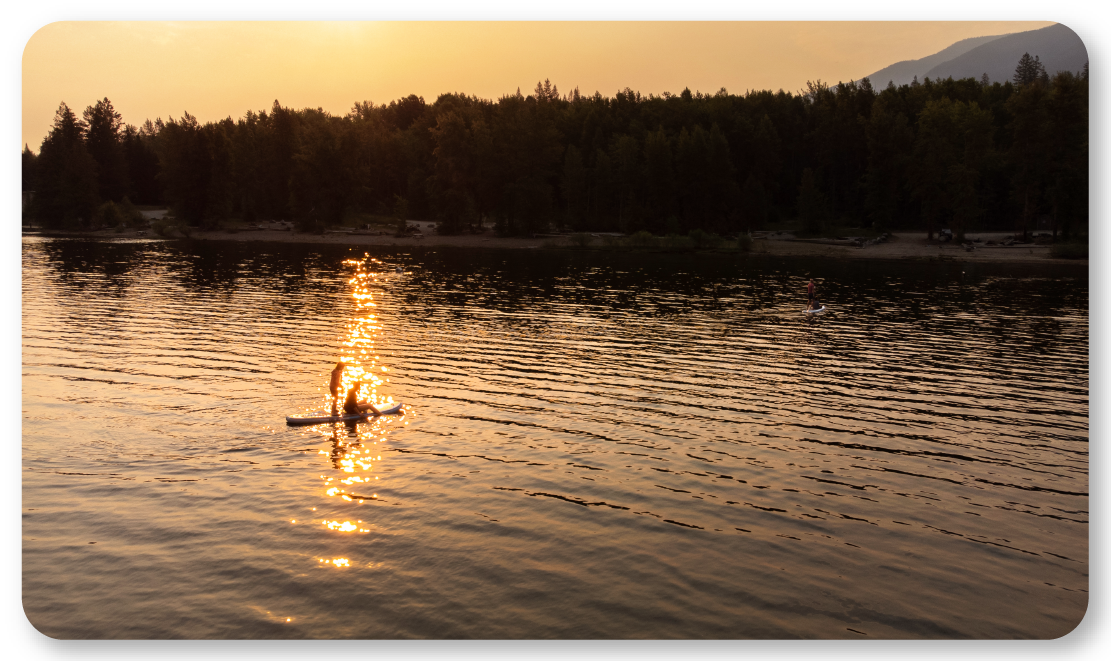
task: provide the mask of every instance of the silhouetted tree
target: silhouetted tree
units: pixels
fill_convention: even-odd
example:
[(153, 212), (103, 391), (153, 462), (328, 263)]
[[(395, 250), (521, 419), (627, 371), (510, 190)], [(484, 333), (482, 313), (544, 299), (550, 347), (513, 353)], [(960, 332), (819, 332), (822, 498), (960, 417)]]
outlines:
[(1046, 107), (1050, 122), (1047, 127), (1046, 196), (1049, 202), (1053, 236), (1060, 231), (1067, 237), (1075, 223), (1088, 223), (1088, 81), (1070, 72), (1059, 72), (1053, 79)]
[(864, 181), (865, 193), (865, 208), (868, 217), (874, 227), (888, 229), (894, 227), (907, 179), (907, 167), (913, 144), (913, 135), (906, 117), (903, 113), (893, 113), (887, 110), (885, 101), (878, 101), (870, 118), (864, 123), (868, 149), (868, 163)]
[(39, 155), (35, 160), (35, 193), (29, 214), (47, 227), (88, 226), (98, 202), (97, 177), (97, 165), (86, 149), (84, 138), (86, 125), (76, 117), (72, 110), (63, 101), (57, 110), (52, 128), (42, 144)]
[(125, 125), (122, 136), (122, 149), (130, 182), (129, 197), (138, 204), (151, 205), (161, 203), (161, 196), (158, 184), (159, 163), (155, 145), (157, 137), (157, 127), (148, 119), (140, 128), (130, 125)]
[(213, 218), (206, 218), (206, 210), (210, 208), (209, 199), (213, 168), (208, 135), (195, 117), (185, 112), (180, 120), (170, 118), (159, 132), (159, 158), (163, 189), (167, 200), (178, 217), (192, 225), (212, 226)]
[(26, 144), (21, 155), (21, 170), (22, 174), (21, 185), (21, 190), (25, 192), (34, 190), (35, 182), (35, 166), (36, 156)]
[(1028, 85), (1037, 81), (1047, 81), (1047, 75), (1046, 71), (1038, 56), (1030, 57), (1029, 53), (1024, 53), (1017, 66), (1013, 77), (1013, 81), (1016, 86), (1021, 86)]
[(1036, 215), (1042, 189), (1045, 183), (1047, 166), (1046, 156), (1049, 146), (1047, 138), (1047, 90), (1043, 85), (1024, 84), (1007, 100), (1007, 107), (1013, 118), (1010, 125), (1012, 137), (1009, 159), (1014, 169), (1013, 192), (1022, 209), (1018, 225), (1025, 241), (1028, 236), (1030, 225)]
[(801, 218), (813, 232), (831, 222), (856, 224), (864, 219), (883, 229), (923, 228), (932, 236), (941, 222), (958, 229), (1011, 227), (1047, 213), (1061, 232), (1072, 232), (1087, 219), (1087, 71), (1047, 81), (1039, 59), (1027, 57), (1028, 82), (925, 79), (876, 91), (868, 80), (830, 85), (816, 80), (800, 93), (762, 91), (643, 95), (627, 87), (610, 96), (573, 92), (563, 97), (549, 80), (540, 81), (527, 97), (518, 92), (491, 101), (461, 94), (442, 94), (431, 104), (415, 94), (383, 104), (360, 100), (345, 116), (273, 105), (240, 118), (200, 124), (192, 115), (128, 126), (105, 98), (87, 109), (93, 132), (71, 115), (54, 129), (37, 157), (27, 149), (25, 183), (44, 196), (28, 210), (59, 223), (90, 219), (92, 210), (123, 195), (144, 204), (169, 203), (186, 222), (214, 226), (223, 219), (294, 219), (311, 230), (350, 220), (354, 211), (393, 219), (398, 198), (405, 200), (407, 218), (439, 221), (441, 231), (469, 231), (491, 217), (499, 233), (532, 234), (556, 224), (580, 231), (741, 232), (784, 218)]
[(746, 179), (740, 193), (740, 206), (739, 210), (740, 220), (740, 229), (750, 231), (762, 228), (767, 219), (768, 211), (768, 202), (764, 186), (754, 173)]
[(587, 174), (582, 159), (581, 154), (575, 145), (569, 145), (565, 154), (562, 181), (562, 190), (566, 206), (566, 223), (576, 230), (581, 230), (586, 227), (587, 195)]
[(121, 114), (117, 113), (108, 98), (103, 98), (85, 109), (83, 115), (86, 126), (86, 146), (89, 153), (97, 163), (99, 195), (101, 199), (119, 202), (129, 192), (130, 186), (123, 145), (124, 131)]
[(664, 231), (665, 219), (674, 214), (674, 187), (675, 179), (671, 143), (661, 126), (657, 130), (646, 134), (644, 153), (645, 214), (650, 228), (657, 232)]
[(826, 200), (818, 189), (813, 172), (809, 167), (803, 170), (797, 198), (798, 216), (802, 223), (804, 231), (813, 234), (820, 233), (824, 226), (828, 212)]

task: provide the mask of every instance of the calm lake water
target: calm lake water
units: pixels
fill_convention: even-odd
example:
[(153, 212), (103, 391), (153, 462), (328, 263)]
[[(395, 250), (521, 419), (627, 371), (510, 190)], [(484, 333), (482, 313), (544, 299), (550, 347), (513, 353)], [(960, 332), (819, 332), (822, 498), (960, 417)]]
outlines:
[[(194, 242), (23, 239), (23, 602), (28, 618), (45, 635), (63, 638), (1053, 638), (1079, 624), (1088, 603), (1088, 278), (1086, 266), (832, 261), (746, 256), (386, 249)], [(407, 414), (354, 425), (287, 427), (284, 416), (322, 408), (330, 369), (340, 354), (355, 359), (351, 374), (376, 379), (375, 398), (405, 402)], [(813, 276), (831, 313), (814, 319), (803, 316), (805, 278)]]

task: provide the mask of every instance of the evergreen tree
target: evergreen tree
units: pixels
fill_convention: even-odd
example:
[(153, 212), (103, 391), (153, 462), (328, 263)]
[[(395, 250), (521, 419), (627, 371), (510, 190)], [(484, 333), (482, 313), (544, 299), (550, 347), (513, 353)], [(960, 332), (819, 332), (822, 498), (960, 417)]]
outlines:
[(140, 129), (130, 125), (125, 126), (122, 138), (122, 148), (131, 185), (129, 197), (137, 203), (148, 205), (161, 203), (161, 197), (158, 186), (158, 176), (159, 168), (157, 152), (154, 145), (157, 133), (155, 126), (148, 119)]
[(602, 148), (595, 151), (594, 166), (592, 170), (591, 205), (594, 227), (608, 231), (617, 230), (616, 205), (616, 185), (612, 162), (608, 154)]
[(130, 187), (123, 145), (123, 129), (122, 116), (116, 112), (109, 99), (105, 98), (88, 107), (83, 112), (84, 121), (87, 127), (85, 135), (87, 150), (97, 164), (99, 198), (119, 203), (129, 192)]
[(915, 141), (911, 174), (913, 179), (913, 192), (920, 204), (928, 239), (932, 239), (935, 233), (951, 208), (951, 201), (949, 197), (949, 172), (951, 167), (959, 162), (955, 143), (957, 130), (954, 120), (953, 103), (947, 98), (928, 102), (918, 119), (918, 133)]
[(566, 221), (569, 226), (576, 230), (580, 231), (586, 227), (587, 183), (586, 172), (582, 159), (581, 154), (575, 145), (569, 145), (564, 160), (562, 180), (562, 190), (566, 206)]
[[(503, 233), (533, 233), (554, 223), (585, 231), (734, 232), (797, 213), (812, 226), (834, 216), (850, 223), (866, 218), (881, 228), (922, 227), (932, 236), (938, 223), (998, 229), (1048, 213), (1062, 233), (1082, 230), (1087, 218), (1087, 84), (1084, 72), (1047, 82), (1039, 59), (1027, 57), (1032, 82), (926, 79), (876, 92), (869, 83), (809, 84), (803, 93), (761, 91), (644, 95), (627, 88), (612, 96), (574, 94), (562, 98), (551, 81), (541, 81), (528, 97), (517, 92), (492, 101), (446, 93), (431, 104), (414, 95), (384, 104), (360, 101), (345, 116), (273, 106), (241, 117), (202, 124), (190, 116), (128, 127), (106, 98), (88, 108), (89, 124), (63, 116), (37, 157), (25, 153), (25, 186), (37, 190), (29, 212), (50, 216), (55, 223), (86, 221), (99, 204), (126, 195), (142, 204), (169, 203), (184, 221), (213, 225), (223, 218), (295, 219), (314, 230), (346, 219), (349, 210), (389, 217), (398, 197), (407, 200), (409, 218), (447, 220), (444, 231), (466, 231), (492, 216)], [(121, 171), (130, 184), (121, 188)]]
[(307, 230), (322, 231), (328, 226), (341, 224), (353, 194), (358, 163), (361, 153), (353, 125), (342, 118), (332, 116), (320, 109), (303, 111), (298, 118), (297, 143), (290, 175), (290, 208), (296, 222)]
[(1048, 119), (1045, 87), (1041, 85), (1025, 84), (1007, 100), (1006, 106), (1013, 118), (1010, 125), (1011, 133), (1011, 144), (1009, 159), (1014, 172), (1012, 180), (1013, 195), (1021, 206), (1021, 212), (1018, 224), (1024, 241), (1037, 212), (1043, 187), (1045, 183), (1047, 162), (1046, 156), (1048, 147), (1047, 130)]
[(1024, 53), (1017, 66), (1012, 80), (1016, 86), (1022, 86), (1031, 84), (1037, 81), (1047, 82), (1047, 75), (1044, 66), (1040, 61), (1038, 56), (1030, 57), (1029, 53)]
[(814, 173), (810, 167), (803, 170), (797, 201), (798, 216), (805, 232), (813, 234), (820, 233), (825, 225), (828, 213), (828, 206), (816, 183)]
[(953, 108), (959, 161), (950, 166), (948, 186), (948, 195), (952, 208), (952, 220), (954, 232), (958, 239), (963, 240), (966, 232), (979, 220), (983, 212), (981, 184), (983, 173), (993, 155), (992, 120), (991, 114), (973, 102), (954, 104)]
[(36, 156), (26, 144), (21, 155), (21, 170), (22, 174), (21, 185), (21, 190), (24, 192), (33, 191), (35, 184), (35, 162)]
[(741, 227), (742, 231), (750, 231), (762, 228), (767, 219), (768, 202), (764, 187), (760, 180), (754, 175), (749, 175), (741, 189), (740, 196), (740, 213)]
[(213, 219), (205, 216), (209, 207), (209, 186), (212, 180), (213, 167), (207, 133), (195, 117), (185, 112), (180, 120), (169, 119), (159, 133), (159, 153), (160, 173), (167, 202), (178, 217), (191, 225), (212, 226)]
[(1047, 128), (1046, 193), (1049, 204), (1054, 238), (1060, 230), (1067, 238), (1075, 224), (1088, 222), (1088, 82), (1081, 77), (1068, 72), (1059, 72), (1053, 79), (1046, 107), (1049, 120)]
[(617, 137), (612, 152), (612, 158), (615, 168), (615, 173), (618, 190), (618, 222), (623, 232), (630, 233), (646, 229), (642, 206), (641, 190), (642, 172), (641, 149), (634, 137), (627, 135)]
[(710, 153), (709, 136), (701, 126), (697, 125), (689, 133), (685, 127), (679, 134), (676, 149), (676, 176), (678, 187), (678, 195), (681, 208), (681, 219), (685, 230), (704, 227), (707, 223), (711, 201), (709, 199), (709, 169)]
[(664, 231), (665, 219), (672, 215), (674, 210), (674, 173), (671, 144), (661, 125), (655, 132), (648, 133), (646, 137), (644, 151), (645, 191), (646, 207), (645, 212), (649, 219), (651, 230), (658, 232)]
[(878, 101), (871, 116), (865, 123), (865, 131), (868, 149), (868, 160), (864, 181), (865, 195), (864, 206), (868, 217), (874, 227), (888, 230), (894, 227), (907, 179), (907, 168), (913, 145), (913, 135), (905, 114), (888, 112), (886, 102)]
[(93, 213), (98, 204), (97, 187), (97, 165), (86, 149), (84, 138), (86, 126), (71, 110), (63, 101), (57, 110), (52, 128), (42, 144), (39, 155), (36, 159), (34, 194), (29, 214), (47, 227), (79, 226), (86, 227), (91, 225)]

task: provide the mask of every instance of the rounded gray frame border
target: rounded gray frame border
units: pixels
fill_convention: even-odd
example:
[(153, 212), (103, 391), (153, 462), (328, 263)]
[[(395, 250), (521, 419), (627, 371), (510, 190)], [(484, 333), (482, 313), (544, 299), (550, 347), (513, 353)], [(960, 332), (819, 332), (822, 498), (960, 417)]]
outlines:
[[(20, 594), (20, 444), (12, 441), (20, 436), (20, 362), (12, 359), (20, 354), (20, 227), (9, 219), (4, 234), (7, 372), (6, 433), (6, 538), (6, 620), (11, 641), (26, 660), (88, 657), (121, 660), (159, 658), (186, 661), (201, 653), (213, 659), (265, 654), (272, 661), (295, 660), (306, 654), (392, 654), (434, 658), (460, 654), (484, 659), (563, 658), (570, 654), (601, 658), (625, 655), (654, 658), (689, 657), (712, 659), (748, 654), (781, 658), (877, 660), (893, 658), (931, 660), (943, 656), (949, 659), (1108, 659), (1111, 645), (1099, 622), (1111, 622), (1106, 569), (1089, 560), (1089, 608), (1078, 628), (1061, 638), (1047, 641), (379, 641), (72, 641), (51, 639), (34, 629), (23, 612)], [(1111, 80), (1111, 29), (1091, 11), (1061, 4), (337, 4), (104, 3), (100, 4), (63, 4), (43, 11), (22, 24), (8, 51), (4, 144), (7, 150), (4, 210), (8, 219), (19, 218), (21, 54), (32, 34), (48, 23), (64, 20), (738, 20), (1042, 20), (1062, 22), (1078, 34), (1096, 63), (1090, 100), (1092, 117), (1108, 117), (1108, 84)], [(1108, 494), (1093, 487), (1092, 474), (1109, 474), (1108, 453), (1089, 443), (1090, 522), (1089, 558), (1108, 558)], [(1107, 123), (1090, 124), (1090, 168), (1091, 180), (1108, 181), (1110, 143)], [(1108, 193), (1099, 186), (1088, 194), (1092, 218), (1108, 215)], [(1107, 229), (1092, 223), (1092, 242), (1107, 245)], [(1104, 314), (1089, 314), (1089, 328), (1105, 328)], [(1089, 351), (1089, 384), (1103, 392), (1103, 381), (1091, 378), (1091, 347)], [(1108, 263), (1097, 263), (1095, 276), (1108, 275)], [(1094, 437), (1089, 417), (1089, 441)]]

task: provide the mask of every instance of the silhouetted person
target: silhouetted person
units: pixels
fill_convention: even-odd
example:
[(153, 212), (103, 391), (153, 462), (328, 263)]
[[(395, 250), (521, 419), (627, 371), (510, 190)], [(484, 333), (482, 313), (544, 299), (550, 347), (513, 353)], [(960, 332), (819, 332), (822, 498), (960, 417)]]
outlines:
[(331, 373), (330, 386), (330, 390), (332, 397), (332, 416), (337, 415), (337, 405), (340, 387), (342, 384), (342, 375), (345, 368), (345, 364), (342, 360), (338, 361)]
[(371, 403), (360, 403), (358, 400), (362, 384), (362, 381), (356, 381), (348, 392), (344, 403), (343, 410), (346, 415), (360, 415), (369, 409), (376, 415), (380, 415), (380, 412)]
[(816, 293), (816, 288), (813, 279), (810, 279), (807, 287), (808, 305), (807, 309), (810, 310), (814, 309), (816, 302), (817, 304)]

